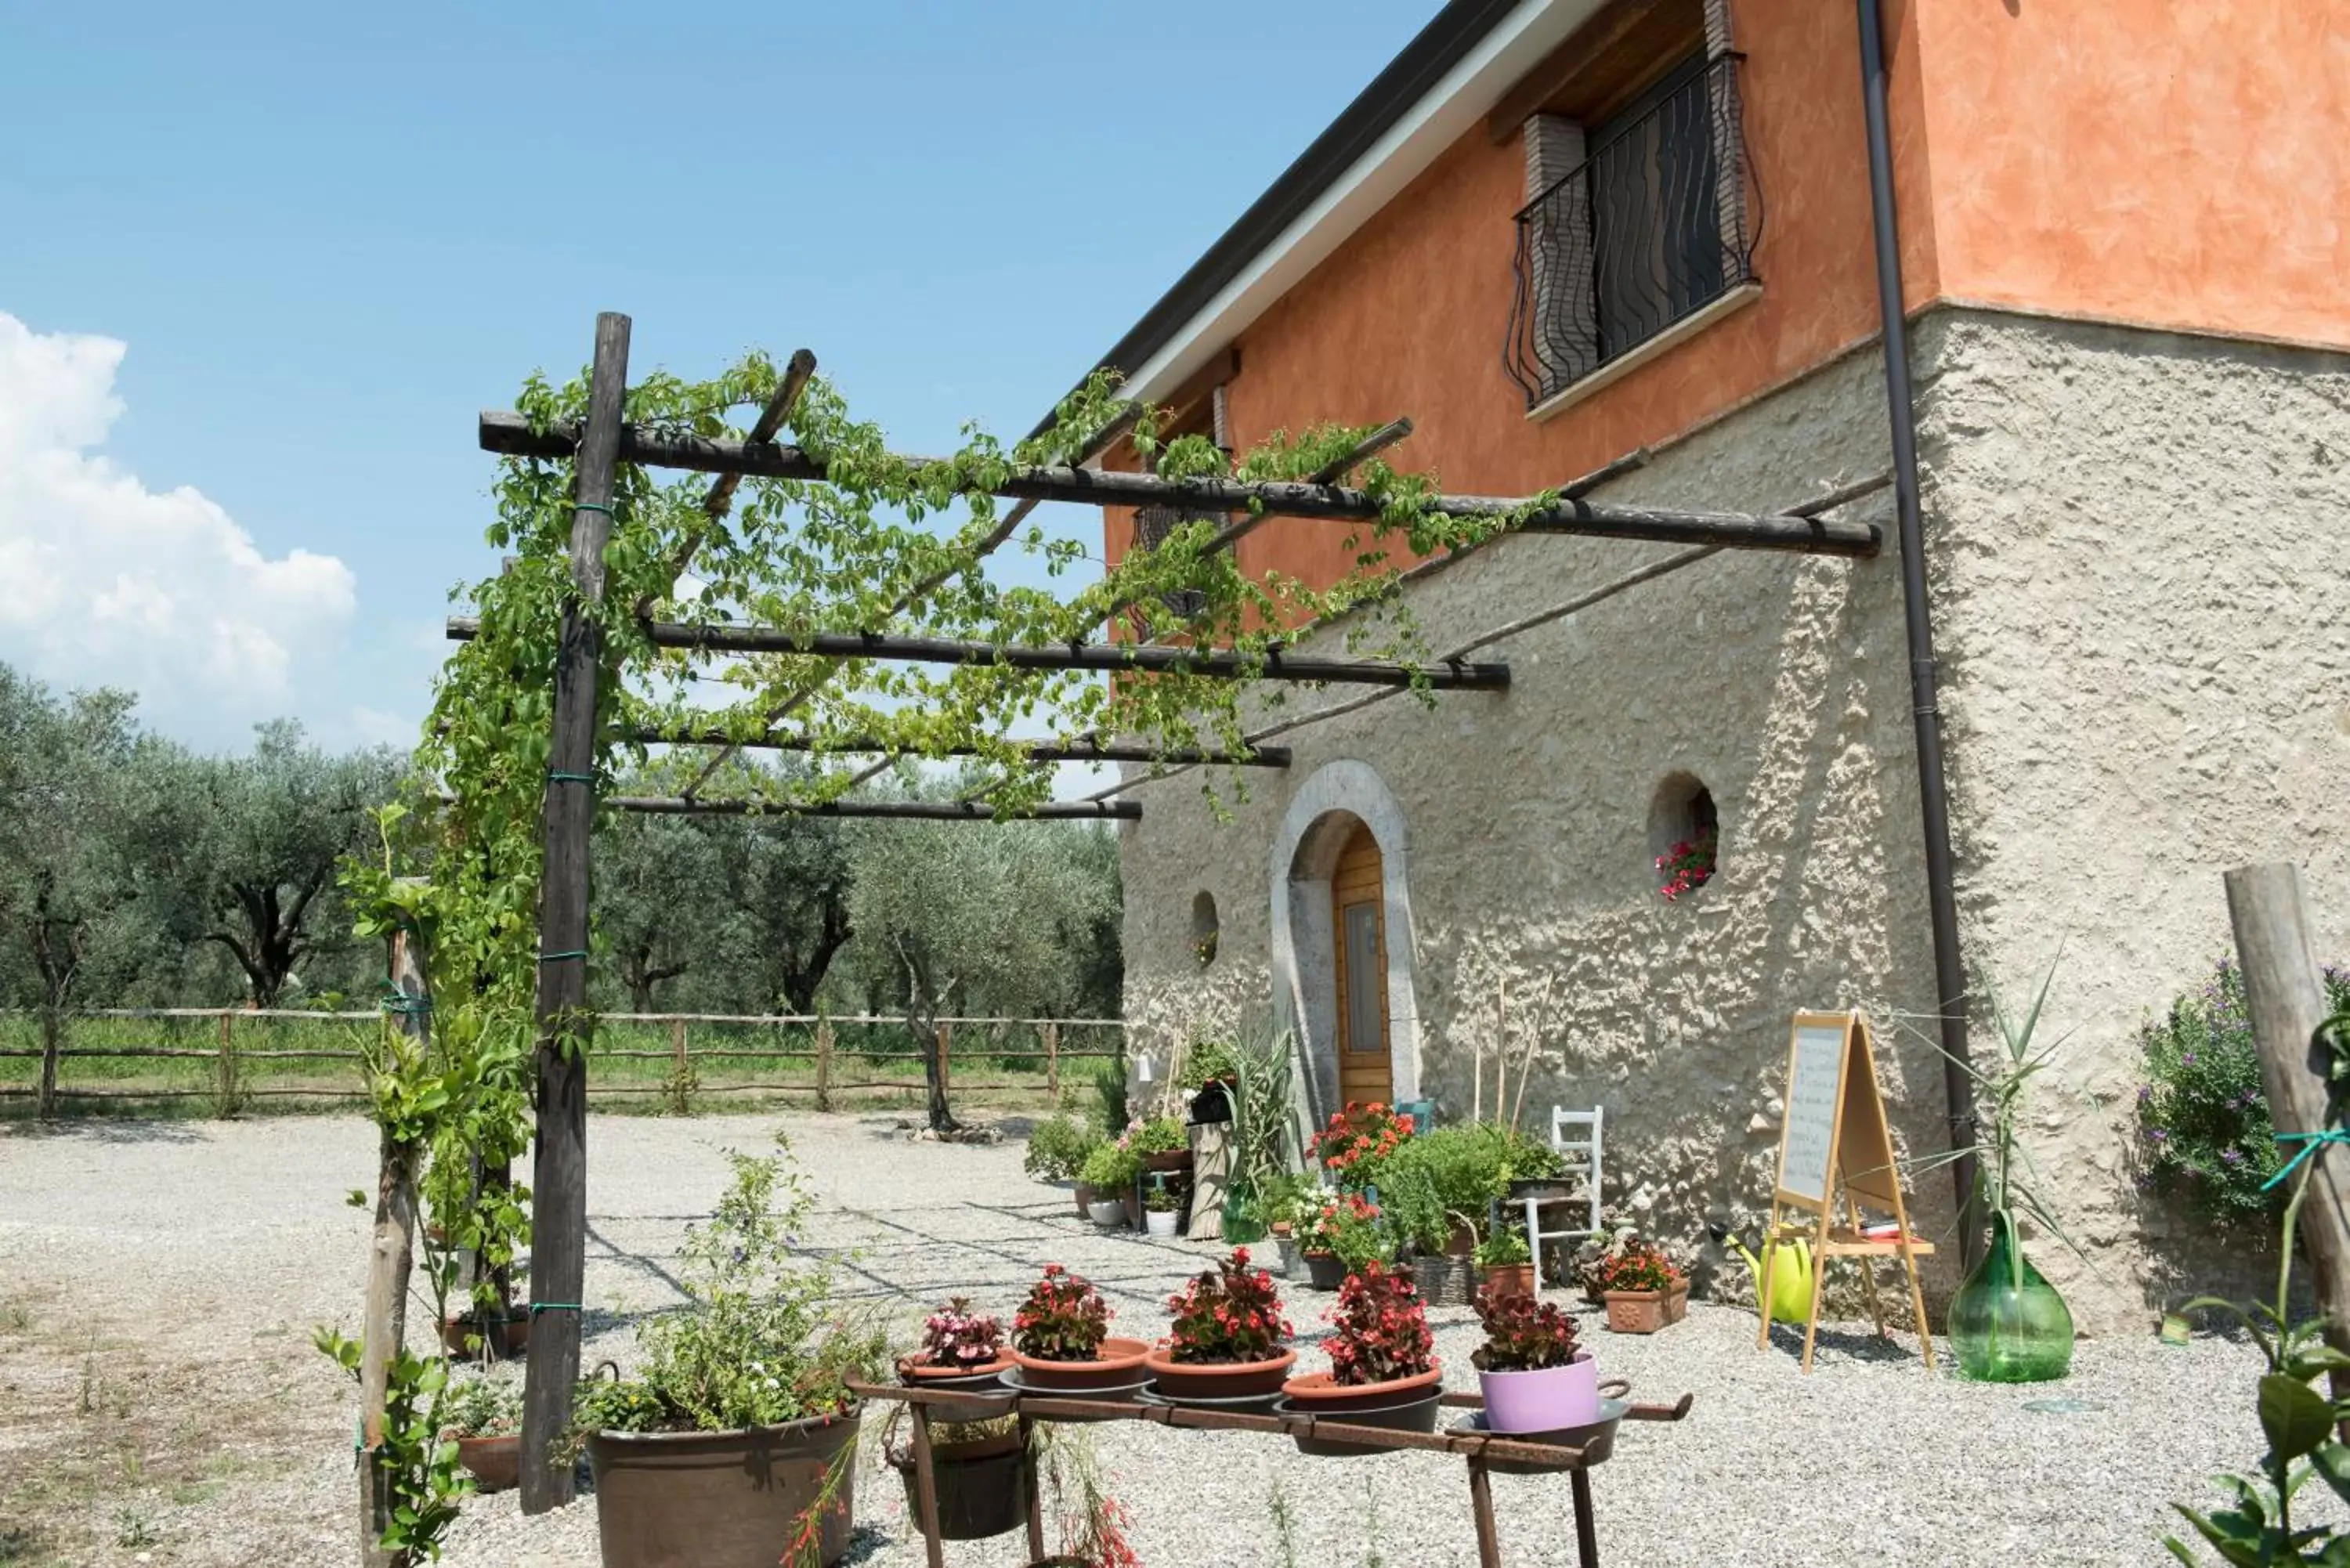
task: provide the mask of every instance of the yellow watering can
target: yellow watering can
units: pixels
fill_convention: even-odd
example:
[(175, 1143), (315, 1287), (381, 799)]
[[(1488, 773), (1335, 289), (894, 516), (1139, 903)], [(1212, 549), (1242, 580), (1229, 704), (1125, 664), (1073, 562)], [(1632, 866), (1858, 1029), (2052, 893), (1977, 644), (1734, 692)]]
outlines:
[(1807, 1243), (1799, 1238), (1783, 1241), (1773, 1251), (1770, 1285), (1766, 1293), (1762, 1279), (1762, 1261), (1740, 1240), (1724, 1232), (1717, 1236), (1746, 1261), (1754, 1277), (1757, 1303), (1768, 1300), (1770, 1318), (1776, 1323), (1803, 1324), (1808, 1320), (1813, 1285), (1813, 1267)]

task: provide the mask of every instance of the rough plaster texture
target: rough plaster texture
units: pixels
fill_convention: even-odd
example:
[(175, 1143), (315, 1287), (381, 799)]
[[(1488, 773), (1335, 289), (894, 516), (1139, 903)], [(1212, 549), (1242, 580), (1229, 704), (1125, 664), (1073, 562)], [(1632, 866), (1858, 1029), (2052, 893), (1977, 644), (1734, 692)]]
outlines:
[[(1788, 1014), (1799, 1008), (1862, 1007), (1877, 1024), (1881, 1078), (1904, 1155), (1927, 1158), (1945, 1145), (1940, 1057), (1908, 1018), (1933, 1005), (1898, 560), (1866, 563), (1726, 552), (1493, 648), (1516, 673), (1508, 693), (1396, 699), (1289, 733), (1295, 766), (1254, 777), (1219, 822), (1191, 774), (1142, 785), (1146, 819), (1123, 828), (1128, 1011), (1141, 1042), (1174, 1040), (1276, 1008), (1283, 825), (1333, 762), (1374, 771), (1407, 819), (1415, 1071), (1398, 1075), (1461, 1116), (1506, 1046), (1513, 1082), (1531, 1046), (1525, 1125), (1542, 1124), (1551, 1103), (1607, 1107), (1609, 1199), (1700, 1260), (1700, 1283), (1738, 1296), (1746, 1270), (1701, 1245), (1709, 1217), (1756, 1230), (1775, 1151)], [(2128, 1146), (2137, 1023), (2198, 977), (2228, 940), (2221, 868), (2282, 856), (2305, 864), (2328, 951), (2350, 953), (2350, 865), (2337, 805), (2350, 752), (2350, 635), (2340, 614), (2350, 538), (2350, 379), (2342, 363), (2250, 348), (1977, 313), (1936, 311), (1914, 327), (1934, 597), (1946, 683), (1964, 940), (1970, 967), (2022, 987), (2064, 948), (2050, 1025), (2068, 1031), (2067, 1072), (2037, 1105), (2033, 1150), (2097, 1264), (2088, 1276), (2048, 1241), (2034, 1251), (2092, 1332), (2144, 1327), (2149, 1303), (2248, 1258), (2190, 1246), (2133, 1192)], [(1879, 360), (1861, 353), (1696, 434), (1607, 491), (1608, 500), (1766, 508), (1882, 469), (1887, 461)], [(1411, 605), (1435, 648), (1577, 596), (1657, 558), (1649, 548), (1596, 541), (1508, 539), (1415, 585)], [(1718, 876), (1676, 905), (1656, 895), (1648, 816), (1659, 784), (1685, 771), (1711, 788), (1723, 825)], [(1913, 1212), (1929, 1235), (1949, 1232), (1950, 1181), (1932, 1171), (1911, 1181)], [(1222, 912), (1218, 958), (1203, 971), (1192, 952), (1189, 911), (1204, 888)], [(1956, 1283), (1948, 1251), (1929, 1277), (1937, 1299)], [(1857, 504), (1892, 532), (1889, 496)], [(1342, 692), (1294, 696), (1291, 711), (1345, 700)]]

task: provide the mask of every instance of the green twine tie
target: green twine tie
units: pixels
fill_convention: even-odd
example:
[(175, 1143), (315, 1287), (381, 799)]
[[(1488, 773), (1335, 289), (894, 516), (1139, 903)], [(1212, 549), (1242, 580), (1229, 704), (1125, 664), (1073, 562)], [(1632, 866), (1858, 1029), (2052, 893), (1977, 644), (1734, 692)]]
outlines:
[(2273, 1135), (2278, 1143), (2297, 1143), (2302, 1146), (2288, 1163), (2262, 1185), (2262, 1190), (2266, 1191), (2285, 1181), (2303, 1162), (2327, 1143), (2350, 1144), (2350, 1131), (2338, 1126), (2315, 1131), (2281, 1132)]
[(542, 1312), (557, 1311), (567, 1311), (577, 1313), (583, 1310), (578, 1303), (532, 1303), (529, 1307), (529, 1312), (534, 1317)]
[(541, 953), (537, 961), (544, 963), (573, 959), (585, 959), (589, 956), (586, 950)]
[(604, 504), (590, 503), (582, 501), (576, 501), (570, 504), (576, 512), (580, 510), (600, 512), (609, 518), (615, 515), (613, 506)]
[(556, 771), (550, 771), (546, 776), (551, 782), (567, 783), (591, 784), (595, 782), (595, 774)]

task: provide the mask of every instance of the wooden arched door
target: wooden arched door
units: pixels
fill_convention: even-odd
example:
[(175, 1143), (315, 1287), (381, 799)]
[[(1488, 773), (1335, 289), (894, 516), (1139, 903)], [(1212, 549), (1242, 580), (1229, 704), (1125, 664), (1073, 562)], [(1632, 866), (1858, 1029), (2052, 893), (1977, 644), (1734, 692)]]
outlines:
[(1342, 1102), (1392, 1102), (1393, 1080), (1389, 1038), (1382, 858), (1368, 826), (1357, 822), (1342, 848), (1331, 878), (1340, 1096)]

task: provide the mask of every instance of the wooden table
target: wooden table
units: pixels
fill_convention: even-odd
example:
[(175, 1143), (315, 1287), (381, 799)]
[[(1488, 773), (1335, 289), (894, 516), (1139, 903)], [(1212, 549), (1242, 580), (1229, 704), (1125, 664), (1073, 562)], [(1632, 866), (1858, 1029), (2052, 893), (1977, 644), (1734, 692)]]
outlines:
[[(1317, 1437), (1382, 1449), (1417, 1449), (1460, 1454), (1465, 1460), (1482, 1568), (1503, 1568), (1490, 1490), (1490, 1465), (1495, 1461), (1534, 1464), (1562, 1471), (1569, 1477), (1575, 1519), (1579, 1568), (1599, 1568), (1588, 1468), (1607, 1456), (1586, 1460), (1582, 1449), (1481, 1432), (1411, 1432), (1351, 1425), (1337, 1417), (1304, 1415), (1255, 1414), (1003, 1391), (956, 1390), (851, 1382), (850, 1390), (862, 1398), (907, 1404), (912, 1416), (911, 1456), (918, 1513), (930, 1568), (944, 1568), (930, 1426), (932, 1416), (959, 1422), (1015, 1417), (1024, 1454), (1037, 1420), (1135, 1421), (1184, 1428)], [(1042, 1508), (1035, 1466), (1023, 1464), (1029, 1554), (1033, 1563), (1046, 1560)], [(1684, 1393), (1674, 1405), (1631, 1404), (1627, 1421), (1679, 1421), (1691, 1407), (1692, 1396)], [(1482, 1397), (1469, 1392), (1442, 1395), (1440, 1409), (1482, 1410)]]

